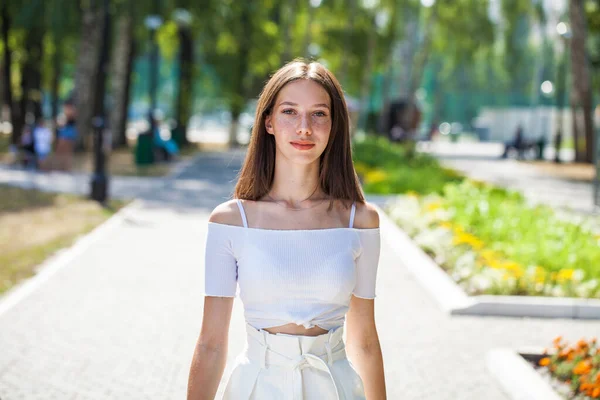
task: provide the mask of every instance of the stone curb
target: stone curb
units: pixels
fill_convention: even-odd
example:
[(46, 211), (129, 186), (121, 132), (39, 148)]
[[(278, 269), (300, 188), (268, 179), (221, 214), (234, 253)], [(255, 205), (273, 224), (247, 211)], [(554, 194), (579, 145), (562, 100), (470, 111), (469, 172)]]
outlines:
[(518, 352), (510, 349), (498, 348), (489, 351), (486, 355), (486, 367), (498, 382), (502, 388), (512, 400), (559, 400), (563, 399), (553, 389)]
[(381, 237), (387, 241), (406, 267), (437, 302), (442, 309), (451, 314), (456, 315), (498, 316), (517, 317), (560, 318), (585, 319), (600, 319), (600, 300), (596, 299), (565, 298), (534, 296), (513, 296), (491, 295), (470, 296), (458, 285), (423, 251), (419, 248), (405, 232), (401, 230), (379, 206), (375, 205), (379, 210), (381, 229), (386, 232)]

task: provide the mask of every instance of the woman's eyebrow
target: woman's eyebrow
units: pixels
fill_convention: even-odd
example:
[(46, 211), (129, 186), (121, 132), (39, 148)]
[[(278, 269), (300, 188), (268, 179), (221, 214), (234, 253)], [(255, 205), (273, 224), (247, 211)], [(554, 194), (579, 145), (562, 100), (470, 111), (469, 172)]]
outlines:
[[(298, 106), (298, 104), (293, 102), (288, 101), (284, 101), (279, 104), (279, 106), (285, 105), (294, 106)], [(319, 104), (314, 104), (313, 107), (323, 107), (328, 109), (330, 108), (329, 105), (328, 105), (324, 103), (317, 103)]]

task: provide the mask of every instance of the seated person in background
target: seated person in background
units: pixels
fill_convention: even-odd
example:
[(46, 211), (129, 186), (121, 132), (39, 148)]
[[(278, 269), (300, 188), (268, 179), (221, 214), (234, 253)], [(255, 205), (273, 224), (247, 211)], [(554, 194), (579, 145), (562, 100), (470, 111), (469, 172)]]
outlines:
[(24, 126), (23, 129), (20, 140), (20, 155), (19, 160), (23, 168), (31, 167), (35, 167), (35, 159), (34, 138), (31, 126)]
[(36, 165), (38, 169), (47, 170), (48, 168), (48, 157), (52, 150), (52, 132), (45, 125), (43, 115), (36, 118), (36, 124), (33, 129), (33, 138), (35, 154)]
[(518, 153), (518, 158), (521, 159), (524, 157), (524, 151), (527, 145), (523, 137), (523, 129), (521, 124), (519, 124), (516, 129), (514, 138), (510, 141), (504, 143), (505, 147), (501, 158), (507, 158), (509, 152), (511, 148), (516, 150)]
[(154, 117), (154, 122), (153, 143), (155, 150), (155, 161), (170, 161), (179, 154), (179, 148), (177, 144), (173, 138), (167, 133), (166, 137), (161, 135), (161, 126), (162, 118), (160, 113), (156, 113)]
[(78, 134), (76, 124), (76, 111), (74, 103), (70, 101), (65, 102), (63, 111), (65, 115), (66, 121), (65, 125), (58, 130), (58, 138), (56, 151), (57, 155), (57, 169), (67, 171), (71, 170), (72, 166), (74, 150)]

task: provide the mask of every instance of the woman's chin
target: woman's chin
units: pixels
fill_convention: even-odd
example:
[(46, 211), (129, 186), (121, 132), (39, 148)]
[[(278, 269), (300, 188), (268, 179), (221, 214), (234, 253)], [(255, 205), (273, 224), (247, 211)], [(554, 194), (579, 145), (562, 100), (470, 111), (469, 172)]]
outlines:
[(302, 151), (282, 152), (278, 155), (282, 155), (285, 159), (294, 164), (309, 165), (316, 162), (319, 162), (320, 156), (321, 154), (314, 150), (306, 151), (304, 150)]

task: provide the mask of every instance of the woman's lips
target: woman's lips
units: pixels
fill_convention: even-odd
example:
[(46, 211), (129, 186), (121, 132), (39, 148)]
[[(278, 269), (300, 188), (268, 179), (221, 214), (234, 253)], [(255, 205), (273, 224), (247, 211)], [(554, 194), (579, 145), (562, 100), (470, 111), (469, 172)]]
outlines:
[(316, 145), (312, 143), (303, 143), (291, 142), (292, 146), (293, 146), (297, 149), (302, 150), (307, 150), (311, 149)]

